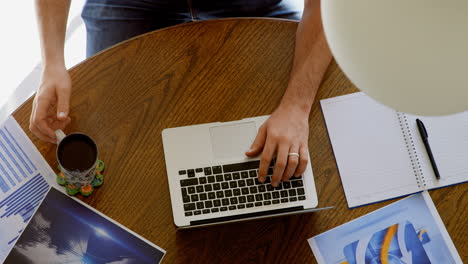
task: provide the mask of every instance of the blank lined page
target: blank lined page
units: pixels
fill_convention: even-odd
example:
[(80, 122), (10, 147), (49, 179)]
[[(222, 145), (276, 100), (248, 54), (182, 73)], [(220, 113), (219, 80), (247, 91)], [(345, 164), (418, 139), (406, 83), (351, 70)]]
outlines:
[[(468, 180), (468, 111), (454, 115), (437, 117), (418, 117), (411, 115), (407, 115), (409, 125), (415, 144), (421, 166), (422, 173), (426, 182), (426, 188), (429, 189), (441, 187), (458, 183), (464, 182)], [(416, 118), (419, 118), (425, 125), (428, 135), (428, 140), (434, 156), (441, 177), (440, 181), (436, 179), (426, 150), (416, 125)]]
[(354, 207), (383, 200), (405, 195), (419, 191), (410, 158), (404, 140), (397, 115), (395, 111), (378, 103), (361, 92), (329, 99), (321, 100), (321, 105), (346, 197), (349, 207)]

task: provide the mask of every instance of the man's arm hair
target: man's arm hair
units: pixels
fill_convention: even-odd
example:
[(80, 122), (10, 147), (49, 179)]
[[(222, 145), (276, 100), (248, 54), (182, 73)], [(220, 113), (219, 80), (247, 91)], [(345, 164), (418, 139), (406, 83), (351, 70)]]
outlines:
[(304, 10), (302, 18), (298, 26), (296, 37), (295, 52), (294, 61), (290, 77), (288, 88), (282, 100), (282, 103), (299, 105), (302, 110), (309, 113), (313, 103), (316, 94), (324, 74), (331, 60), (332, 56), (325, 38), (320, 9), (320, 0), (305, 0), (304, 5)]

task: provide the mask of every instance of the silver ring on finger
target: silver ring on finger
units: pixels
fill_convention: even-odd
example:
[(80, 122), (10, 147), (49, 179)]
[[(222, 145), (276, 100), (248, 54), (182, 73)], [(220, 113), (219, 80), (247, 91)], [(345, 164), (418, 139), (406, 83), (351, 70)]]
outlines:
[(291, 152), (287, 155), (290, 157), (295, 157), (299, 158), (301, 156), (299, 154), (294, 152)]

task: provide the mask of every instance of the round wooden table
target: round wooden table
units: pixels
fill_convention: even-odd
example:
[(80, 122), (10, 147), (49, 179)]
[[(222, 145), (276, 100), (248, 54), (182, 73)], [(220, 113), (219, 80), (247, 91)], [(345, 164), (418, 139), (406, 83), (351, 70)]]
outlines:
[[(236, 120), (248, 117), (271, 114), (278, 104), (286, 88), (293, 58), (297, 22), (272, 19), (225, 19), (185, 24), (149, 33), (132, 39), (111, 48), (83, 62), (70, 70), (73, 86), (71, 105), (72, 122), (66, 132), (80, 131), (87, 133), (97, 141), (102, 159), (106, 164), (106, 183), (91, 196), (82, 200), (166, 250), (165, 263), (315, 263), (315, 259), (306, 240), (311, 237), (386, 205), (393, 201), (379, 203), (350, 210), (347, 205), (318, 100), (357, 91), (334, 63), (330, 65), (317, 96), (310, 118), (310, 135), (309, 144), (320, 207), (331, 206), (336, 208), (320, 212), (178, 231), (173, 223), (162, 143), (161, 132), (164, 128), (211, 122)], [(468, 252), (466, 223), (468, 198), (464, 194), (466, 187), (459, 185), (432, 191), (431, 195), (463, 260)], [(55, 145), (41, 142), (29, 132), (28, 127), (32, 98), (14, 113), (14, 116), (52, 167), (56, 168)]]

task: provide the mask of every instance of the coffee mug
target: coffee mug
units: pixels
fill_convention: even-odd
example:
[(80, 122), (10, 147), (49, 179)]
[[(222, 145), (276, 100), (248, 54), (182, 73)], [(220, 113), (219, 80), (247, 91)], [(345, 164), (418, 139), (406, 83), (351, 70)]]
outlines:
[(98, 160), (98, 149), (94, 140), (86, 134), (80, 133), (72, 133), (67, 135), (61, 130), (56, 130), (55, 132), (57, 139), (57, 150), (56, 154), (60, 170), (60, 180), (58, 177), (59, 184), (66, 185), (68, 194), (75, 194), (81, 190), (82, 194), (87, 195), (91, 194), (93, 188), (103, 183), (101, 179), (99, 179), (100, 182), (96, 183), (96, 176), (103, 170), (98, 168), (103, 166), (102, 162)]

